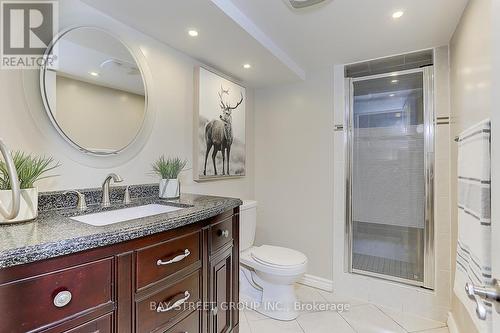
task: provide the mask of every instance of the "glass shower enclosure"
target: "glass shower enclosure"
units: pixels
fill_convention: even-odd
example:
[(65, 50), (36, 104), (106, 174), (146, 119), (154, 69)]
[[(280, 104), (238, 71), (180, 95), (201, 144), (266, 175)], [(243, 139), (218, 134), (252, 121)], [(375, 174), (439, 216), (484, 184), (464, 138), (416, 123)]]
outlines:
[(346, 116), (346, 170), (347, 199), (346, 204), (346, 264), (349, 272), (377, 277), (432, 289), (434, 285), (433, 169), (434, 163), (434, 122), (432, 66), (399, 72), (347, 79), (349, 101)]

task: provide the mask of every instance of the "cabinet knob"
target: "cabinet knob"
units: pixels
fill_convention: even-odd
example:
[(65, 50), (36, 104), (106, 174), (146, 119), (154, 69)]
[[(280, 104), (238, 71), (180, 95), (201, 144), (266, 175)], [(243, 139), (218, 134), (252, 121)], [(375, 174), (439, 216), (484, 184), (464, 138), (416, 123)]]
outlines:
[(219, 236), (224, 236), (222, 237), (228, 238), (229, 236), (229, 231), (227, 230), (219, 230), (219, 233), (218, 231)]
[(65, 306), (69, 304), (72, 298), (72, 295), (70, 291), (64, 290), (65, 291), (60, 291), (54, 298), (53, 303), (56, 307), (60, 308)]

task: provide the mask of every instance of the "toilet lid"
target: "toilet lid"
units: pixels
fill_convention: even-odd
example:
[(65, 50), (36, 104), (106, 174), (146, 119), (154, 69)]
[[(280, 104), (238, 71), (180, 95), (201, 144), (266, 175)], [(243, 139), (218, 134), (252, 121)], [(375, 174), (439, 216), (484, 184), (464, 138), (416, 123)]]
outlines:
[(291, 249), (280, 247), (275, 246), (263, 245), (264, 246), (257, 247), (253, 249), (251, 254), (253, 258), (257, 261), (267, 265), (279, 266), (283, 267), (296, 266), (301, 265), (307, 262), (307, 257), (300, 252)]

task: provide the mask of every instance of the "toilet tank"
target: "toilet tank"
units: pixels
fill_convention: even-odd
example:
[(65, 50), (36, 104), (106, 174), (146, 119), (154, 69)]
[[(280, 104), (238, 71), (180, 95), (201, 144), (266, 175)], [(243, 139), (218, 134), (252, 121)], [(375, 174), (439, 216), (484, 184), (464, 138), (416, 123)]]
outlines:
[(243, 203), (240, 207), (240, 251), (243, 251), (253, 246), (255, 238), (256, 226), (256, 216), (257, 202), (250, 200), (243, 200)]

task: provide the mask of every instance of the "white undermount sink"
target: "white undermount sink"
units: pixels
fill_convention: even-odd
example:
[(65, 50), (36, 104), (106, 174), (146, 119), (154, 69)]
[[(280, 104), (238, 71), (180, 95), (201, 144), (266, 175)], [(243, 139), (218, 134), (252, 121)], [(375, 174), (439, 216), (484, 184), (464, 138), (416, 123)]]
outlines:
[(104, 226), (108, 225), (151, 216), (167, 213), (184, 209), (185, 208), (156, 204), (148, 204), (148, 205), (119, 209), (84, 215), (77, 216), (70, 218), (77, 221), (95, 226)]

